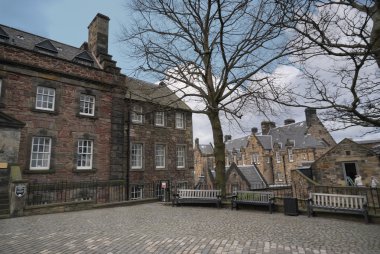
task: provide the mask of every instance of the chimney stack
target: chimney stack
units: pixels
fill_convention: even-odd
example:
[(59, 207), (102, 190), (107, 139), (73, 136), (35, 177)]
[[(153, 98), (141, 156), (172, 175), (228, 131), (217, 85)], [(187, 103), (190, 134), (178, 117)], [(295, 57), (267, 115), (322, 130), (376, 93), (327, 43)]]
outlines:
[(267, 135), (269, 133), (270, 129), (274, 128), (276, 127), (275, 122), (269, 121), (262, 121), (261, 123), (262, 135)]
[(198, 146), (199, 146), (199, 138), (196, 138), (195, 141), (195, 145)]
[(316, 113), (316, 109), (310, 108), (306, 108), (305, 111), (306, 123), (308, 127), (309, 127), (318, 120), (317, 114)]
[(120, 74), (120, 68), (116, 66), (116, 61), (112, 60), (112, 56), (108, 54), (108, 46), (109, 24), (109, 17), (102, 14), (98, 13), (92, 21), (88, 27), (88, 50), (92, 52), (97, 59), (103, 69), (103, 70), (116, 74)]
[(102, 14), (98, 13), (92, 21), (88, 27), (88, 33), (89, 31), (88, 40), (89, 48), (95, 55), (97, 57), (101, 54), (107, 55), (108, 53), (108, 40), (109, 22), (110, 18)]
[(293, 119), (287, 119), (285, 120), (284, 121), (284, 125), (287, 125), (295, 123), (295, 120)]
[(252, 136), (253, 135), (257, 134), (258, 130), (258, 128), (254, 127), (251, 129)]

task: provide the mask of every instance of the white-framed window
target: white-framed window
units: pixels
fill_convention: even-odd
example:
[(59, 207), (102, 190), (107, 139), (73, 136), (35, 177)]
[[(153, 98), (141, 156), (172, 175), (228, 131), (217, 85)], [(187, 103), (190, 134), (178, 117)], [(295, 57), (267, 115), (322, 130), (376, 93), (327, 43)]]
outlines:
[(47, 137), (33, 137), (32, 140), (31, 158), (30, 163), (30, 169), (33, 170), (45, 170), (50, 168), (51, 146), (51, 138)]
[(143, 110), (141, 106), (139, 105), (133, 105), (131, 116), (131, 121), (134, 123), (143, 123)]
[(166, 146), (162, 144), (156, 144), (155, 149), (155, 160), (156, 168), (165, 168), (165, 160)]
[(290, 147), (288, 150), (288, 156), (289, 162), (293, 162), (293, 151)]
[(130, 196), (132, 200), (141, 199), (143, 198), (143, 186), (141, 185), (132, 185), (131, 188)]
[(279, 149), (282, 149), (282, 142), (280, 142), (278, 143)]
[(242, 164), (245, 165), (246, 165), (245, 162), (245, 154), (242, 154)]
[(92, 169), (93, 149), (93, 141), (91, 140), (78, 140), (77, 147), (77, 169)]
[(277, 151), (275, 154), (276, 158), (276, 162), (279, 163), (281, 163), (281, 159), (280, 152)]
[(81, 94), (80, 97), (80, 113), (81, 115), (94, 116), (95, 112), (95, 96), (83, 94)]
[(271, 162), (271, 157), (269, 155), (267, 158), (267, 163), (270, 164)]
[(177, 145), (176, 150), (176, 162), (177, 168), (185, 168), (186, 148), (186, 146), (184, 145)]
[(252, 156), (252, 164), (260, 164), (259, 155), (258, 153), (253, 153)]
[(133, 144), (132, 143), (131, 152), (131, 168), (134, 169), (141, 169), (142, 167), (143, 149), (143, 144), (137, 143)]
[(175, 121), (176, 125), (176, 128), (179, 129), (184, 129), (185, 127), (185, 122), (184, 113), (177, 112), (176, 115)]
[(158, 126), (165, 126), (165, 116), (164, 112), (156, 112), (155, 115), (155, 125)]
[(39, 86), (37, 87), (36, 100), (36, 109), (40, 109), (45, 110), (54, 111), (55, 105), (55, 89), (46, 87)]

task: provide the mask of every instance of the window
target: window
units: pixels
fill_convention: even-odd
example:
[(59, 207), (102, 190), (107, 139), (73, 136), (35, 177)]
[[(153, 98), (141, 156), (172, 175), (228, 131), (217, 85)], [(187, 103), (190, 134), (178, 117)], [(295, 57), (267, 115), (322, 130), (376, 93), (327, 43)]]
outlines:
[(293, 162), (293, 150), (289, 148), (288, 151), (288, 156), (289, 162)]
[(245, 165), (245, 154), (242, 154), (242, 164)]
[(131, 194), (130, 192), (131, 198), (132, 200), (141, 199), (143, 198), (143, 186), (141, 185), (133, 185), (131, 188)]
[(141, 123), (143, 122), (142, 107), (138, 105), (134, 105), (133, 108), (131, 115), (131, 119), (133, 123)]
[(80, 97), (80, 113), (81, 115), (94, 116), (95, 108), (95, 96), (83, 94), (81, 94)]
[(143, 149), (143, 145), (141, 144), (132, 144), (131, 151), (131, 168), (134, 169), (141, 169), (142, 167), (142, 161)]
[(252, 164), (260, 164), (259, 158), (259, 154), (257, 153), (253, 153), (252, 156)]
[(176, 121), (175, 119), (176, 124), (176, 128), (179, 129), (183, 129), (185, 128), (184, 119), (184, 114), (182, 113), (176, 113)]
[(55, 89), (51, 88), (43, 87), (39, 86), (37, 87), (36, 102), (36, 109), (40, 109), (45, 110), (54, 111), (55, 101)]
[(281, 157), (279, 152), (277, 152), (275, 153), (276, 157), (276, 161), (277, 163), (281, 163)]
[(282, 149), (282, 142), (279, 142), (278, 145), (279, 149)]
[(50, 167), (51, 145), (51, 138), (45, 137), (33, 137), (32, 142), (31, 156), (30, 167), (31, 170), (42, 170), (49, 169)]
[(185, 148), (187, 148), (183, 145), (177, 145), (176, 151), (177, 163), (177, 168), (184, 168), (185, 166)]
[(159, 144), (158, 144), (156, 146), (155, 152), (155, 156), (156, 168), (165, 168), (165, 145)]
[(270, 164), (271, 162), (271, 157), (268, 156), (267, 159), (267, 163)]
[(158, 126), (165, 126), (165, 117), (164, 112), (156, 112), (155, 115), (155, 125)]
[(93, 148), (93, 141), (91, 140), (80, 140), (78, 141), (77, 158), (77, 169), (92, 169)]

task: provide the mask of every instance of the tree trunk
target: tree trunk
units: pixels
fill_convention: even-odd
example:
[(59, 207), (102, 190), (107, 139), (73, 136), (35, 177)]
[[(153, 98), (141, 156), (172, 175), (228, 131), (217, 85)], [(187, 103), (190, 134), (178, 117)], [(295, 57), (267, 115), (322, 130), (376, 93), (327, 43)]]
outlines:
[(212, 111), (208, 113), (208, 115), (212, 128), (213, 132), (214, 146), (214, 153), (216, 168), (216, 188), (221, 190), (222, 192), (222, 196), (224, 197), (226, 193), (225, 169), (225, 146), (223, 138), (223, 133), (218, 111)]

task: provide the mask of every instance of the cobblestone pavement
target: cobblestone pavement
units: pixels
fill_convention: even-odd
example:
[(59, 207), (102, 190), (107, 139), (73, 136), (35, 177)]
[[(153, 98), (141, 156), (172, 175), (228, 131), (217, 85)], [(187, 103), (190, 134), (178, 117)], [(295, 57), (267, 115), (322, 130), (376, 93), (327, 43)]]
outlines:
[(119, 253), (272, 253), (280, 254), (287, 253), (293, 254), (320, 253), (358, 253), (371, 254), (380, 253), (380, 224), (366, 224), (362, 221), (352, 221), (318, 217), (312, 218), (305, 216), (287, 216), (278, 212), (270, 215), (267, 211), (247, 210), (232, 211), (228, 209), (218, 209), (211, 207), (172, 207), (158, 203), (152, 203), (132, 206), (43, 215), (6, 219), (0, 220), (0, 253), (102, 253), (114, 254)]

